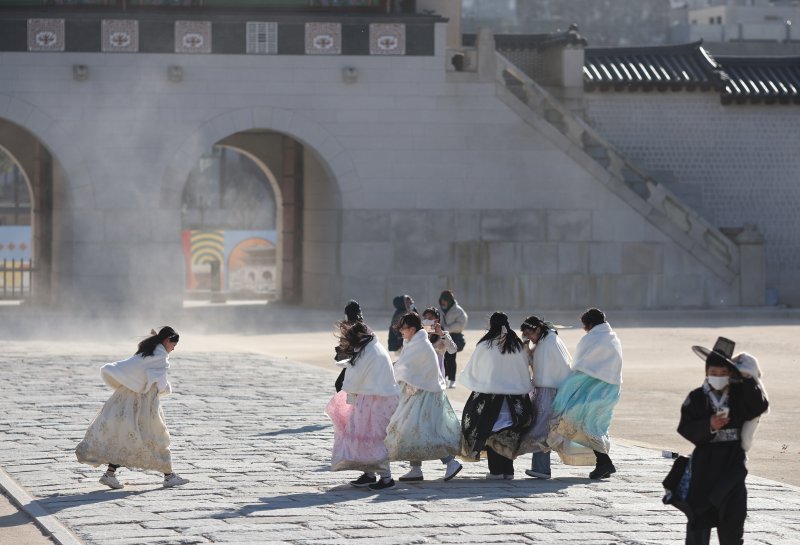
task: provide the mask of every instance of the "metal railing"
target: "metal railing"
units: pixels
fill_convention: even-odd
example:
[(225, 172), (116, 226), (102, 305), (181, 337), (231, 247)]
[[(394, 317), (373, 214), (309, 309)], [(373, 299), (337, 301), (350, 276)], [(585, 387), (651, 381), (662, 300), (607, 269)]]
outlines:
[(0, 300), (25, 300), (30, 299), (32, 292), (32, 276), (34, 269), (33, 260), (15, 259), (3, 259), (0, 268)]

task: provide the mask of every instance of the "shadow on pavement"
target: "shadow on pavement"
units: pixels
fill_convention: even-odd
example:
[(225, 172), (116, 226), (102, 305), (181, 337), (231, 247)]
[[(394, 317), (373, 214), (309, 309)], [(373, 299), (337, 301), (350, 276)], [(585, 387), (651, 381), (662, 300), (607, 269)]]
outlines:
[(463, 478), (447, 483), (440, 481), (429, 481), (425, 484), (409, 485), (398, 483), (396, 488), (381, 492), (376, 492), (363, 488), (355, 488), (347, 484), (339, 485), (324, 491), (281, 495), (260, 498), (260, 503), (247, 505), (235, 510), (217, 514), (212, 517), (219, 520), (248, 516), (258, 512), (297, 509), (326, 506), (358, 500), (371, 499), (372, 504), (396, 502), (423, 501), (442, 499), (460, 499), (480, 502), (490, 500), (517, 499), (534, 497), (540, 493), (554, 493), (571, 486), (587, 484), (591, 482), (588, 478), (562, 478), (545, 481), (528, 479), (491, 483), (481, 478)]
[(314, 432), (331, 428), (330, 423), (325, 425), (311, 425), (303, 426), (298, 428), (286, 429), (256, 434), (256, 436), (264, 437), (284, 435), (287, 434), (294, 434)]
[(163, 490), (160, 486), (158, 488), (134, 491), (130, 490), (101, 490), (78, 494), (44, 496), (37, 499), (39, 505), (52, 514), (58, 513), (59, 511), (80, 505), (87, 505), (110, 501), (114, 501), (143, 494), (157, 490)]

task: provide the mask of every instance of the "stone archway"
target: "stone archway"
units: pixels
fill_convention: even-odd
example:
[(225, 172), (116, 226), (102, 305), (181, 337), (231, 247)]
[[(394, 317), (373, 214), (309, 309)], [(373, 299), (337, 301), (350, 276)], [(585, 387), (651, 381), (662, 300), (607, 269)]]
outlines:
[[(222, 114), (201, 125), (191, 137), (180, 143), (165, 173), (162, 188), (162, 199), (175, 208), (180, 208), (175, 187), (181, 187), (198, 156), (215, 145), (229, 146), (263, 161), (276, 178), (281, 201), (281, 281), (283, 302), (331, 306), (339, 303), (339, 254), (341, 202), (350, 195), (358, 194), (362, 186), (353, 162), (349, 155), (329, 131), (300, 113), (274, 108), (247, 108)], [(255, 134), (269, 134), (281, 139), (280, 149), (272, 148), (272, 154), (279, 153), (279, 160), (264, 158), (264, 150), (242, 141)]]
[(49, 151), (37, 137), (16, 123), (0, 118), (0, 149), (11, 159), (22, 174), (30, 196), (30, 227), (31, 237), (30, 262), (32, 266), (29, 282), (30, 296), (26, 299), (36, 304), (47, 305), (51, 303), (52, 297), (53, 243), (53, 183), (55, 163)]

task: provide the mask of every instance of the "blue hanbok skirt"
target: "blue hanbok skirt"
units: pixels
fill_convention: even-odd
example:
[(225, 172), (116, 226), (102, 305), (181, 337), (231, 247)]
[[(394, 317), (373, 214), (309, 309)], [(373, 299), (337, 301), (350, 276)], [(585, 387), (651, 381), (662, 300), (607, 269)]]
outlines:
[(565, 448), (572, 442), (600, 452), (608, 453), (610, 449), (609, 429), (614, 409), (620, 398), (620, 386), (608, 383), (577, 371), (568, 377), (559, 389), (553, 401), (548, 444), (555, 452)]

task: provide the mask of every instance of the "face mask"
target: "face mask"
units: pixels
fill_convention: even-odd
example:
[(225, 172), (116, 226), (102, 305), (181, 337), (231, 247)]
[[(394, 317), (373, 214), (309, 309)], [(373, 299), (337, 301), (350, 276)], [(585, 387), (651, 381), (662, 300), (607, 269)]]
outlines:
[(709, 385), (714, 389), (718, 391), (723, 390), (729, 383), (729, 376), (708, 376), (706, 379)]

